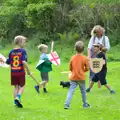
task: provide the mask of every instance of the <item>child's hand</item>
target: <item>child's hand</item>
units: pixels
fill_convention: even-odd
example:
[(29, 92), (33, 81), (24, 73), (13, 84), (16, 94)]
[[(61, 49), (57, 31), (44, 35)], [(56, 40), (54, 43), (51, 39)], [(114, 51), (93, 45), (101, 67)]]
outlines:
[(33, 74), (29, 71), (27, 71), (27, 74), (29, 75)]
[(101, 51), (103, 52), (107, 52), (107, 48), (104, 47), (103, 46)]
[(71, 70), (68, 75), (69, 80), (72, 74)]
[(0, 58), (0, 63), (2, 64), (6, 62), (2, 60), (4, 59)]
[(90, 65), (90, 60), (92, 59), (87, 57), (87, 60)]

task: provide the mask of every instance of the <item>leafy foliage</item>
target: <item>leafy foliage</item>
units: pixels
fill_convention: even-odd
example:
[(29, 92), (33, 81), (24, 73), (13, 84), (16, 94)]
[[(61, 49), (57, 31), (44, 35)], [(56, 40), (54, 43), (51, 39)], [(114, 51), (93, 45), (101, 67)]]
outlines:
[[(107, 33), (111, 34), (118, 38), (113, 42), (112, 40), (111, 44), (116, 44), (120, 43), (120, 40), (118, 34), (120, 30), (120, 13), (119, 15), (120, 7), (119, 0), (112, 0), (114, 1), (106, 0), (107, 1), (101, 0), (103, 1), (95, 0), (97, 1), (91, 0), (92, 1), (86, 0), (5, 0), (7, 1), (2, 0), (0, 6), (0, 43), (5, 45), (7, 43), (11, 42), (15, 35), (22, 34), (29, 37), (29, 38), (38, 37), (39, 36), (40, 40), (37, 40), (43, 42), (47, 42), (51, 40), (51, 39), (55, 39), (59, 38), (58, 33), (62, 34), (66, 33), (67, 34), (71, 33), (73, 34), (75, 33), (79, 35), (79, 39), (83, 34), (84, 36), (85, 37), (90, 37), (90, 32), (94, 25), (99, 24), (105, 27)], [(41, 35), (44, 37), (40, 37)]]

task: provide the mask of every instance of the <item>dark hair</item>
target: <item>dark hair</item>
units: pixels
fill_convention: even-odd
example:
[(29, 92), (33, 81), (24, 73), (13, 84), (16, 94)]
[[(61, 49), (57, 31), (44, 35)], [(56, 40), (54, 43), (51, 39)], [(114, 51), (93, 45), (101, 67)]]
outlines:
[(79, 42), (76, 42), (75, 46), (75, 50), (80, 53), (84, 51), (84, 43), (81, 41), (77, 41)]

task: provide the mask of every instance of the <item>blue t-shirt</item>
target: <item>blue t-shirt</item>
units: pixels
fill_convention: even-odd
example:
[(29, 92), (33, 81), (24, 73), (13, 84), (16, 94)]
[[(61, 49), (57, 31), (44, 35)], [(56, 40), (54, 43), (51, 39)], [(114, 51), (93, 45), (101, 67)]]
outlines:
[(14, 76), (21, 75), (25, 75), (24, 67), (22, 63), (22, 61), (27, 61), (27, 54), (25, 50), (21, 48), (19, 49), (14, 49), (10, 51), (9, 56), (6, 62), (8, 64), (11, 66), (11, 75), (16, 75)]

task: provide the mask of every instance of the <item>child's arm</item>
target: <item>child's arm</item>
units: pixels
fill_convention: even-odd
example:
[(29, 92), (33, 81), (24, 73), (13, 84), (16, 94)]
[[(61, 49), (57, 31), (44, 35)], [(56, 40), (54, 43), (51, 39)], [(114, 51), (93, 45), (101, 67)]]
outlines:
[(6, 61), (6, 58), (2, 55), (0, 53), (0, 63), (3, 64), (10, 64), (10, 61), (8, 57)]
[(9, 65), (10, 65), (10, 61), (9, 58), (4, 62)]
[(70, 71), (72, 71), (72, 61), (70, 61), (69, 68)]
[(104, 53), (108, 52), (107, 51), (107, 48), (103, 47), (102, 47), (101, 51)]
[(38, 82), (37, 81), (34, 77), (30, 71), (30, 70), (26, 61), (22, 61), (22, 62), (24, 66), (27, 71), (27, 74), (38, 84), (40, 83)]
[(87, 59), (85, 61), (85, 65), (84, 70), (86, 73), (89, 69), (89, 61), (88, 63), (89, 59)]
[(22, 61), (23, 64), (26, 70), (28, 75), (32, 75), (31, 74), (30, 70), (26, 61)]

